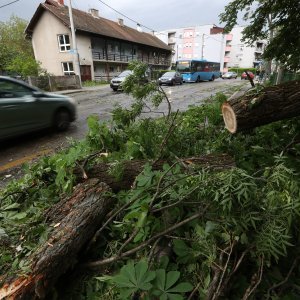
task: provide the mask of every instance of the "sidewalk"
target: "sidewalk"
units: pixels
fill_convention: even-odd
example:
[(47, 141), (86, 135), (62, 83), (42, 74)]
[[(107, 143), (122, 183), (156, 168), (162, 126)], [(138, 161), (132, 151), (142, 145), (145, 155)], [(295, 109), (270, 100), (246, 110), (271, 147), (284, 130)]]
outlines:
[(103, 85), (99, 85), (90, 87), (83, 87), (80, 89), (65, 90), (57, 91), (53, 92), (55, 93), (63, 95), (73, 94), (78, 93), (88, 92), (95, 91), (103, 89), (110, 86), (108, 85), (110, 84), (101, 84)]

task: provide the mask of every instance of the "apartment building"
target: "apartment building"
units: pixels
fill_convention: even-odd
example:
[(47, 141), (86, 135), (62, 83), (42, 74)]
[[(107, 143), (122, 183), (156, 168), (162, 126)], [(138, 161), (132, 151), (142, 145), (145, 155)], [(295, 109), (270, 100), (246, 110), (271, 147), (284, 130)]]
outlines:
[(172, 48), (172, 64), (175, 64), (178, 59), (205, 59), (211, 61), (220, 62), (221, 70), (219, 71), (226, 72), (231, 67), (235, 67), (246, 68), (255, 67), (262, 63), (262, 54), (266, 44), (266, 41), (258, 41), (250, 46), (242, 42), (242, 31), (245, 27), (236, 27), (228, 34), (223, 34), (223, 28), (217, 26), (213, 24), (206, 25), (203, 25), (191, 27), (173, 29), (157, 32), (155, 35)]

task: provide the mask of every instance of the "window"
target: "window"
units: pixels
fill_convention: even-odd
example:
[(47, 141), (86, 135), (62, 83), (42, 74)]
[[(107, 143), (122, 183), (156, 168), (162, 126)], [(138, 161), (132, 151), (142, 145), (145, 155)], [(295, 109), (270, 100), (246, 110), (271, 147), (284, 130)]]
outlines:
[(60, 51), (63, 52), (69, 51), (71, 48), (69, 35), (58, 35), (58, 40)]
[(63, 71), (64, 75), (75, 75), (74, 69), (73, 67), (73, 63), (71, 62), (64, 62), (62, 63)]
[(5, 80), (0, 80), (0, 100), (1, 102), (1, 98), (20, 98), (29, 95), (31, 95), (33, 90), (32, 90), (29, 88), (17, 83)]

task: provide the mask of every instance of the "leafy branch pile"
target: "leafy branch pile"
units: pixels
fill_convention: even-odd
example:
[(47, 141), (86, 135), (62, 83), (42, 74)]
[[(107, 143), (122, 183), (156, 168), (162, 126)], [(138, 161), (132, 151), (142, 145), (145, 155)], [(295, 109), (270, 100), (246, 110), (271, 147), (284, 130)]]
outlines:
[[(0, 263), (3, 282), (9, 275), (28, 274), (30, 266), (28, 258), (40, 246), (46, 243), (55, 226), (45, 217), (49, 208), (67, 194), (71, 194), (74, 185), (89, 176), (89, 170), (101, 163), (107, 164), (111, 175), (121, 182), (126, 174), (125, 163), (143, 159), (147, 161), (141, 173), (137, 176), (130, 189), (112, 193), (115, 203), (101, 227), (79, 257), (79, 270), (85, 270), (71, 288), (56, 291), (64, 298), (76, 296), (83, 299), (249, 299), (297, 299), (300, 293), (299, 260), (299, 225), (300, 203), (299, 164), (299, 120), (280, 121), (254, 130), (246, 135), (231, 136), (224, 128), (220, 107), (226, 96), (219, 94), (207, 100), (203, 106), (192, 107), (186, 112), (169, 113), (167, 117), (156, 119), (136, 119), (147, 105), (157, 107), (165, 97), (154, 84), (145, 85), (138, 81), (131, 85), (136, 78), (129, 79), (124, 89), (128, 92), (134, 90), (140, 96), (131, 109), (116, 108), (111, 124), (100, 123), (95, 117), (88, 119), (89, 131), (85, 140), (78, 142), (73, 141), (70, 148), (51, 157), (45, 157), (37, 164), (27, 167), (27, 175), (18, 182), (13, 182), (0, 194)], [(222, 162), (221, 167), (215, 168), (210, 165), (198, 165), (188, 158), (208, 155), (215, 156), (225, 154), (234, 158), (236, 167)], [(132, 69), (142, 74), (144, 66), (132, 64)], [(161, 169), (154, 169), (154, 164), (159, 160), (166, 161)]]

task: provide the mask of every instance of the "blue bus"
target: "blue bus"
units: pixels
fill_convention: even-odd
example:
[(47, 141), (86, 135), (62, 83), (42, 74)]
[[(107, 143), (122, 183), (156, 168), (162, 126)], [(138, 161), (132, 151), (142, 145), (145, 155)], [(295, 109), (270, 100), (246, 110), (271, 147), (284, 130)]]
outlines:
[(180, 73), (182, 76), (184, 81), (187, 82), (199, 82), (205, 80), (214, 81), (212, 80), (216, 79), (220, 77), (220, 63), (216, 62), (213, 62), (201, 59), (187, 59), (183, 60), (178, 60), (176, 63), (176, 71)]

